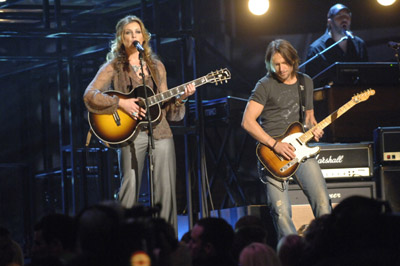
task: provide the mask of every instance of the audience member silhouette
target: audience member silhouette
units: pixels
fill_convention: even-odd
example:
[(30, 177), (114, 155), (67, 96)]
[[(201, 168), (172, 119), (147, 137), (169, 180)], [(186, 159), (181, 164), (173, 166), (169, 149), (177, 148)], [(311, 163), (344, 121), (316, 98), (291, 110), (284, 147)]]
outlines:
[[(237, 266), (279, 265), (286, 266), (330, 266), (361, 265), (365, 266), (380, 265), (400, 265), (400, 215), (392, 212), (389, 205), (385, 202), (360, 196), (352, 196), (344, 200), (334, 208), (331, 214), (324, 215), (313, 220), (307, 228), (303, 237), (298, 235), (287, 235), (279, 241), (276, 252), (266, 242), (267, 233), (258, 217), (246, 216), (235, 224), (236, 231), (222, 218), (209, 217), (198, 220), (190, 232), (190, 237), (178, 241), (174, 227), (158, 216), (160, 207), (136, 206), (130, 209), (125, 209), (116, 201), (100, 203), (82, 210), (75, 218), (60, 214), (51, 214), (44, 216), (34, 227), (34, 245), (31, 251), (32, 260), (29, 266), (82, 266), (120, 266), (131, 265), (135, 253), (146, 257), (153, 266)], [(22, 251), (18, 244), (12, 240), (7, 229), (0, 227), (0, 266), (20, 266), (24, 264)]]
[(121, 259), (119, 255), (121, 255), (118, 244), (120, 233), (124, 219), (124, 210), (118, 203), (108, 202), (104, 202), (89, 207), (83, 210), (75, 217), (77, 242), (77, 249), (78, 257), (70, 264), (75, 266), (84, 265), (101, 265), (105, 266), (110, 265), (119, 265)]
[(191, 252), (193, 266), (228, 266), (237, 265), (234, 260), (232, 250), (232, 246), (234, 238), (234, 232), (232, 227), (223, 218), (210, 217), (204, 218), (197, 221), (192, 230), (191, 235), (191, 239), (188, 246)]
[(241, 266), (281, 266), (280, 261), (276, 253), (273, 248), (272, 248), (266, 244), (260, 243), (252, 243), (245, 247), (240, 254), (239, 261)]
[(285, 236), (279, 240), (277, 247), (277, 253), (279, 258), (282, 265), (283, 266), (293, 266), (298, 265), (304, 252), (304, 241), (303, 237), (297, 234), (291, 234)]
[(154, 217), (138, 217), (126, 222), (122, 227), (120, 238), (120, 242), (121, 258), (129, 258), (134, 252), (143, 251), (148, 254), (152, 261), (151, 265), (174, 266), (191, 266), (191, 259), (189, 250), (186, 245), (181, 244), (176, 237), (175, 231), (171, 224), (167, 223), (165, 219)]
[(76, 216), (77, 229), (78, 257), (68, 266), (89, 266), (93, 265), (110, 266), (119, 266), (132, 265), (133, 261), (140, 260), (140, 262), (149, 261), (152, 266), (191, 266), (191, 260), (190, 253), (187, 246), (179, 243), (174, 229), (171, 224), (167, 223), (165, 219), (159, 217), (159, 213), (161, 206), (150, 207), (138, 205), (128, 209), (123, 208), (119, 202), (115, 201), (105, 202), (89, 207)]
[(248, 215), (242, 217), (236, 222), (235, 226), (236, 230), (235, 233), (235, 237), (233, 245), (233, 252), (234, 258), (237, 262), (239, 259), (239, 255), (243, 248), (254, 242), (260, 243), (267, 244), (267, 232), (264, 228), (261, 219), (255, 216)]
[(260, 217), (253, 215), (245, 215), (241, 217), (240, 217), (235, 224), (235, 231), (236, 231), (242, 227), (249, 226), (257, 226), (263, 228), (264, 228), (264, 225), (262, 220)]
[(186, 245), (189, 244), (191, 237), (191, 230), (188, 231), (182, 235), (182, 236), (180, 240), (180, 242), (186, 244)]
[(0, 265), (3, 266), (23, 266), (24, 264), (23, 254), (22, 250), (20, 246), (17, 242), (13, 240), (10, 231), (6, 228), (0, 225)]
[(31, 260), (29, 265), (34, 266), (38, 265), (39, 266), (49, 265), (53, 266), (60, 265), (66, 265), (75, 255), (75, 240), (74, 222), (73, 218), (67, 215), (58, 213), (54, 213), (43, 216), (34, 226), (33, 244), (30, 255)]
[(353, 196), (343, 200), (340, 204), (338, 204), (330, 215), (318, 218), (313, 221), (305, 233), (305, 250), (301, 265), (395, 265), (399, 265), (400, 261), (400, 231), (399, 227), (400, 221), (399, 216), (392, 213), (389, 206), (385, 203), (377, 200), (360, 196)]

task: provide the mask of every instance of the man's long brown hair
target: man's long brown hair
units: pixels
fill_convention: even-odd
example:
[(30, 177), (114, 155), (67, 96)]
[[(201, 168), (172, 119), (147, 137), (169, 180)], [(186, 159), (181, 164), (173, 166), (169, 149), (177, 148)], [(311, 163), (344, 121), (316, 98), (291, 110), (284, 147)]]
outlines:
[(293, 71), (291, 74), (292, 76), (296, 74), (298, 72), (299, 64), (300, 59), (296, 50), (288, 41), (281, 39), (276, 39), (269, 44), (266, 51), (265, 60), (266, 68), (269, 75), (274, 75), (274, 73), (271, 60), (272, 60), (273, 55), (276, 53), (280, 53), (287, 63), (293, 67)]

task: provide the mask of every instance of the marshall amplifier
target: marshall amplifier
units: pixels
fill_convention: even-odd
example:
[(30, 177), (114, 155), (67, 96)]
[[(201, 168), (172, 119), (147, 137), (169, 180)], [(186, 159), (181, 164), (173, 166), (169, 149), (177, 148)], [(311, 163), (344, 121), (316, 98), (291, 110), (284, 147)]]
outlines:
[(373, 178), (373, 158), (372, 143), (342, 144), (332, 144), (314, 143), (310, 146), (318, 146), (321, 148), (320, 153), (315, 157), (320, 166), (323, 174), (325, 178)]
[(400, 127), (379, 127), (374, 130), (374, 134), (375, 153), (374, 151), (375, 158), (375, 162), (379, 165), (400, 165)]

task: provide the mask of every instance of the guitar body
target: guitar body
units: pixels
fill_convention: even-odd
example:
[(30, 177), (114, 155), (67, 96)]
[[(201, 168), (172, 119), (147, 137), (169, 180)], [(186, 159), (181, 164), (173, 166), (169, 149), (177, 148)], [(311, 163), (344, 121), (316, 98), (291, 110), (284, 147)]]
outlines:
[[(137, 134), (142, 127), (147, 126), (148, 122), (135, 120), (131, 115), (120, 109), (117, 109), (116, 113), (112, 114), (96, 114), (89, 112), (89, 124), (94, 134), (103, 142), (109, 145), (116, 145), (116, 147), (129, 144), (129, 140)], [(110, 96), (116, 96), (123, 99), (132, 98), (138, 98), (141, 100), (137, 103), (143, 108), (150, 112), (152, 121), (152, 123), (157, 123), (157, 122), (161, 115), (161, 109), (159, 104), (156, 104), (147, 109), (145, 103), (145, 91), (143, 86), (139, 86), (127, 94), (116, 91), (108, 91), (104, 93)], [(150, 97), (154, 95), (154, 93), (152, 89), (146, 86), (147, 96)], [(117, 118), (119, 118), (119, 122), (117, 122)]]
[[(89, 113), (88, 119), (92, 131), (100, 141), (108, 147), (113, 146), (117, 148), (121, 146), (124, 146), (132, 142), (139, 131), (148, 125), (148, 121), (140, 120), (136, 120), (129, 114), (118, 108), (117, 111), (112, 114), (99, 114)], [(190, 83), (197, 87), (209, 83), (221, 84), (231, 78), (229, 70), (225, 68), (210, 73), (194, 80), (155, 95), (152, 89), (148, 87), (138, 86), (128, 94), (115, 91), (108, 91), (103, 93), (112, 96), (116, 96), (120, 98), (136, 98), (140, 100), (137, 103), (151, 115), (151, 122), (155, 124), (158, 123), (161, 116), (161, 105), (165, 102), (173, 98), (184, 94), (186, 86)], [(148, 107), (145, 103), (146, 93), (147, 97)]]
[(290, 161), (284, 159), (264, 144), (259, 143), (256, 148), (256, 153), (259, 160), (267, 170), (271, 173), (273, 177), (279, 181), (284, 181), (294, 174), (299, 167), (300, 163), (311, 157), (313, 157), (319, 153), (320, 149), (318, 146), (314, 147), (310, 147), (304, 142), (299, 139), (304, 133), (302, 124), (298, 122), (294, 122), (294, 123), (290, 125), (283, 135), (274, 138), (278, 141), (291, 144), (295, 149), (295, 153), (296, 157)]

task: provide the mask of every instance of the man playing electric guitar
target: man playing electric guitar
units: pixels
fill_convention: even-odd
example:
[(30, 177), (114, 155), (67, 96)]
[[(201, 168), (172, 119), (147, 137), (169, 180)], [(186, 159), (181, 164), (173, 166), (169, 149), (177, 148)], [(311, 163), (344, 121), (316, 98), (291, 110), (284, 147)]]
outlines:
[[(273, 151), (277, 160), (295, 160), (295, 148), (289, 143), (280, 141), (281, 137), (292, 123), (304, 120), (306, 127), (311, 128), (317, 124), (314, 116), (313, 103), (313, 83), (309, 76), (297, 72), (299, 64), (299, 58), (295, 49), (288, 41), (279, 39), (273, 41), (268, 45), (265, 57), (267, 75), (258, 81), (249, 99), (242, 121), (242, 126), (253, 138)], [(268, 203), (278, 235), (278, 239), (286, 235), (296, 233), (296, 229), (292, 220), (291, 204), (288, 192), (288, 179), (279, 179), (260, 165), (261, 180), (265, 183)], [(303, 190), (309, 200), (313, 213), (317, 217), (331, 212), (331, 206), (325, 182), (320, 167), (315, 159), (311, 158), (300, 164), (293, 177)], [(314, 140), (318, 141), (323, 136), (323, 132), (319, 127), (312, 131)], [(257, 122), (260, 117), (260, 123)]]

